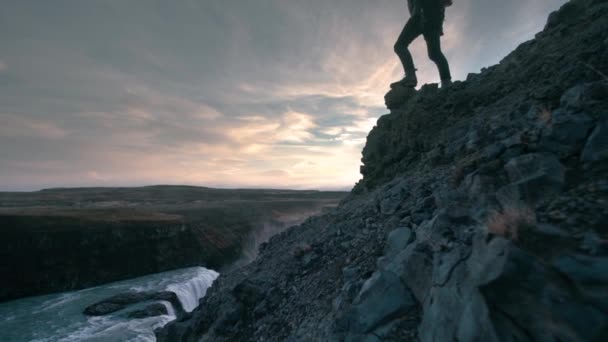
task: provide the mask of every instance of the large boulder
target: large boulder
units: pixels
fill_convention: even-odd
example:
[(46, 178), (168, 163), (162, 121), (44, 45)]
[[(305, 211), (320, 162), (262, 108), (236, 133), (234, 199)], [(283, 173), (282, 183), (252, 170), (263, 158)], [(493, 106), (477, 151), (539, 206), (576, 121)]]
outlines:
[(400, 107), (411, 98), (416, 95), (416, 90), (413, 88), (400, 86), (396, 86), (389, 91), (385, 96), (385, 103), (387, 108), (392, 110)]
[(432, 255), (430, 255), (428, 249), (423, 245), (413, 243), (403, 250), (392, 259), (388, 263), (385, 268), (388, 271), (399, 275), (404, 283), (408, 286), (418, 301), (423, 301), (427, 294), (431, 284), (432, 270)]
[(568, 157), (581, 149), (588, 135), (593, 123), (592, 119), (588, 116), (584, 114), (576, 114), (562, 110), (558, 110), (553, 113), (551, 122), (546, 129), (542, 132), (541, 147), (545, 150), (554, 153), (561, 157)]
[(602, 81), (598, 82), (579, 84), (564, 92), (560, 100), (560, 107), (572, 112), (594, 112), (601, 111), (608, 100), (608, 81)]
[(345, 314), (338, 323), (338, 331), (342, 330), (352, 334), (361, 334), (368, 333), (405, 313), (416, 306), (416, 301), (409, 290), (397, 275), (391, 272), (385, 271), (377, 271), (364, 284), (353, 305)]
[(166, 306), (162, 303), (155, 303), (148, 305), (144, 308), (139, 310), (135, 310), (128, 313), (128, 317), (131, 318), (140, 319), (159, 316), (164, 315), (168, 315), (169, 312)]
[(565, 255), (554, 261), (553, 266), (559, 271), (571, 279), (578, 289), (584, 296), (589, 303), (591, 303), (605, 313), (608, 313), (608, 293), (605, 289), (608, 282), (608, 257), (593, 257), (585, 255)]
[(412, 233), (411, 229), (405, 227), (401, 227), (395, 229), (388, 234), (384, 251), (384, 256), (389, 259), (391, 259), (406, 247), (410, 242), (412, 237)]
[(149, 301), (167, 301), (172, 305), (178, 315), (182, 314), (185, 312), (180, 301), (175, 293), (170, 291), (150, 292), (143, 292), (131, 291), (112, 296), (90, 305), (84, 309), (83, 313), (88, 316), (103, 316), (126, 308), (134, 304)]
[(88, 316), (103, 316), (123, 309), (130, 305), (149, 300), (150, 300), (153, 294), (146, 292), (125, 292), (102, 300), (86, 307), (83, 313)]
[(534, 205), (546, 198), (553, 195), (559, 194), (562, 190), (565, 183), (565, 168), (553, 154), (533, 153), (516, 157), (512, 159), (505, 165), (505, 169), (511, 182), (512, 183), (498, 190), (497, 197), (503, 207), (510, 207), (520, 202), (528, 203)]
[(533, 256), (512, 245), (505, 249), (506, 253), (502, 263), (494, 265), (499, 268), (495, 278), (481, 285), (480, 290), (486, 302), (492, 313), (492, 320), (500, 336), (511, 336), (516, 333), (522, 340), (539, 341), (559, 340), (578, 341), (601, 341), (608, 331), (608, 315), (597, 308), (594, 304), (584, 300), (579, 291), (563, 278), (554, 270)]
[[(560, 272), (537, 257), (523, 250), (512, 242), (502, 238), (492, 238), (480, 232), (475, 238), (470, 255), (453, 250), (445, 254), (445, 260), (453, 260), (460, 254), (458, 262), (446, 265), (440, 254), (435, 257), (432, 285), (423, 305), (423, 315), (419, 330), (420, 341), (552, 341), (557, 340), (580, 341), (600, 341), (608, 330), (608, 315), (603, 306), (605, 297), (602, 284), (606, 283), (602, 273), (607, 266), (603, 258), (570, 257), (559, 261), (556, 265)], [(584, 287), (594, 283), (595, 288)], [(450, 273), (440, 271), (441, 267)], [(586, 293), (580, 289), (590, 289)], [(569, 275), (569, 280), (562, 275)]]

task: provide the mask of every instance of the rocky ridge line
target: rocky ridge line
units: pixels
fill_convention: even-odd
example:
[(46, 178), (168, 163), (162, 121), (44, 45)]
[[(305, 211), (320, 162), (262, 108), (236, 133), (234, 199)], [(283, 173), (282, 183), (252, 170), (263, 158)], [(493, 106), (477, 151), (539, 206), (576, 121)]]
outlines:
[(274, 237), (260, 248), (260, 257), (246, 267), (221, 275), (194, 312), (156, 332), (159, 341), (589, 341), (601, 341), (608, 333), (608, 198), (608, 22), (607, 0), (572, 0), (551, 15), (543, 32), (523, 44), (500, 63), (443, 90), (428, 84), (415, 94), (399, 88), (386, 95), (391, 114), (382, 117), (370, 134), (363, 155), (362, 180), (340, 207), (325, 216), (317, 217)]

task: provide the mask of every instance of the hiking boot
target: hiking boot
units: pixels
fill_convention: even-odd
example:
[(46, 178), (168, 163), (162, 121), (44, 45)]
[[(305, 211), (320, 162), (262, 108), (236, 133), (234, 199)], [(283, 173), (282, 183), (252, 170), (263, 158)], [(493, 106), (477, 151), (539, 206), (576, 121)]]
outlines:
[(417, 78), (415, 74), (408, 74), (401, 80), (397, 82), (395, 82), (391, 84), (391, 88), (398, 86), (406, 87), (411, 88), (415, 88), (417, 85)]

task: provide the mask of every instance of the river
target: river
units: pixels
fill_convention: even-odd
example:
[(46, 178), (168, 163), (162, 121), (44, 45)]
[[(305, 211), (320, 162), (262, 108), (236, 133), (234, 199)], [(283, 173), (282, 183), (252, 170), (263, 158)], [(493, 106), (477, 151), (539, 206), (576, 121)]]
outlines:
[(169, 302), (162, 302), (167, 308), (168, 315), (139, 319), (126, 318), (127, 313), (143, 307), (150, 302), (133, 305), (109, 315), (98, 317), (87, 317), (81, 313), (87, 306), (117, 294), (132, 291), (171, 291), (177, 295), (185, 311), (191, 312), (219, 274), (217, 272), (200, 267), (193, 267), (150, 275), (133, 279), (117, 282), (82, 290), (21, 299), (0, 304), (0, 341), (7, 342), (35, 341), (40, 342), (103, 341), (155, 341), (154, 329), (161, 327), (176, 318), (173, 308)]

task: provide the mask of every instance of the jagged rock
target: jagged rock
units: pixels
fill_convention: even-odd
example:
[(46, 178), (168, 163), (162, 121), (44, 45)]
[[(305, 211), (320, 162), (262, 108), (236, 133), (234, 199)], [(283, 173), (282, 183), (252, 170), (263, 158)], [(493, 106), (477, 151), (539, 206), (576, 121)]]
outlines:
[(383, 271), (378, 271), (364, 283), (363, 287), (354, 302), (352, 307), (345, 315), (342, 322), (338, 323), (341, 328), (345, 328), (347, 332), (357, 334), (364, 334), (369, 332), (382, 325), (391, 321), (415, 306), (416, 302), (407, 288), (399, 278), (391, 272)]
[[(595, 308), (593, 302), (581, 302), (579, 292), (562, 279), (559, 274), (534, 257), (504, 239), (487, 240), (482, 233), (477, 235), (471, 255), (460, 256), (459, 262), (449, 265), (450, 277), (445, 277), (445, 272), (435, 273), (433, 280), (434, 285), (424, 303), (424, 312), (420, 328), (420, 340), (425, 341), (446, 341), (450, 340), (471, 341), (502, 341), (506, 336), (516, 340), (529, 341), (542, 340), (547, 337), (576, 341), (581, 340), (597, 341), (607, 329), (608, 316)], [(442, 263), (436, 262), (434, 267), (441, 267)]]
[(581, 243), (581, 249), (592, 255), (601, 255), (608, 254), (608, 242), (601, 239), (596, 232), (591, 230), (587, 232), (583, 235), (583, 240)]
[(605, 287), (608, 282), (608, 257), (591, 257), (584, 255), (567, 255), (559, 258), (553, 263), (554, 267), (574, 281), (577, 287), (583, 294), (587, 302), (593, 305), (608, 315), (608, 292), (605, 291)]
[(357, 279), (359, 270), (357, 267), (347, 267), (342, 270), (342, 271), (344, 282), (349, 282)]
[(483, 200), (484, 195), (492, 192), (495, 187), (494, 180), (492, 176), (481, 174), (478, 170), (472, 173), (467, 175), (461, 185), (468, 192), (469, 198), (476, 199), (480, 198)]
[(149, 300), (152, 296), (152, 294), (144, 292), (129, 292), (116, 295), (86, 307), (83, 313), (89, 316), (100, 316), (109, 314), (122, 309), (130, 305), (144, 301)]
[(596, 127), (591, 135), (587, 141), (581, 156), (582, 161), (587, 162), (596, 162), (602, 160), (608, 159), (608, 119), (604, 118)]
[(512, 183), (500, 189), (497, 193), (497, 198), (503, 207), (509, 207), (515, 205), (519, 202), (534, 204), (549, 196), (558, 194), (562, 191), (565, 180), (565, 168), (555, 156), (550, 154), (529, 154), (514, 158), (504, 166)]
[(505, 166), (505, 170), (507, 171), (510, 181), (514, 183), (539, 175), (546, 177), (550, 181), (560, 184), (564, 182), (565, 176), (565, 170), (563, 166), (555, 156), (548, 154), (528, 154), (510, 160)]
[(98, 303), (86, 308), (83, 313), (89, 316), (101, 316), (109, 314), (120, 310), (126, 307), (126, 305), (115, 303)]
[(562, 157), (567, 157), (579, 150), (585, 141), (592, 126), (593, 122), (591, 118), (584, 114), (573, 114), (562, 110), (558, 110), (553, 113), (551, 124), (542, 132), (541, 148), (547, 151), (552, 152)]
[(506, 150), (506, 146), (502, 143), (496, 143), (484, 148), (484, 149), (482, 153), (482, 158), (489, 160), (492, 160), (497, 158)]
[(228, 310), (224, 312), (222, 316), (219, 317), (215, 330), (218, 334), (223, 336), (227, 335), (236, 328), (238, 328), (237, 324), (241, 320), (245, 313), (245, 309), (242, 303), (236, 303), (236, 304), (228, 308)]
[(350, 282), (346, 282), (342, 288), (342, 295), (343, 299), (350, 303), (356, 298), (360, 290), (362, 284), (358, 281), (348, 281)]
[(424, 247), (414, 243), (412, 243), (389, 262), (385, 269), (399, 275), (404, 282), (412, 292), (418, 301), (422, 302), (425, 298), (428, 292), (432, 278), (432, 257)]
[(398, 209), (406, 196), (405, 190), (400, 183), (397, 185), (392, 187), (380, 198), (380, 202), (379, 206), (380, 208), (380, 212), (385, 215), (390, 215), (395, 213)]
[[(608, 329), (608, 315), (600, 311), (591, 304), (580, 300), (580, 294), (567, 283), (562, 280), (556, 272), (549, 268), (532, 256), (513, 246), (509, 246), (505, 254), (504, 262), (498, 270), (494, 279), (484, 284), (480, 289), (489, 307), (494, 309), (497, 314), (493, 319), (494, 326), (498, 331), (498, 336), (508, 336), (509, 332), (516, 331), (527, 340), (562, 339), (574, 341), (600, 341)], [(517, 303), (527, 302), (526, 307)]]
[(161, 303), (155, 303), (151, 304), (140, 310), (136, 310), (128, 313), (127, 317), (132, 318), (139, 319), (164, 315), (167, 315), (168, 313), (166, 306)]
[(320, 259), (319, 255), (314, 252), (310, 252), (312, 253), (308, 253), (301, 258), (301, 261), (304, 268), (306, 268), (310, 267)]
[(563, 256), (554, 262), (555, 267), (575, 281), (582, 284), (603, 284), (608, 283), (608, 257), (591, 257), (583, 255), (571, 255), (569, 256)]
[(177, 314), (182, 315), (184, 311), (180, 301), (175, 293), (168, 291), (163, 291), (159, 292), (129, 292), (118, 294), (86, 307), (83, 312), (86, 316), (103, 316), (123, 309), (131, 305), (147, 301), (168, 301), (174, 308)]
[(478, 146), (480, 142), (480, 138), (478, 132), (475, 130), (471, 130), (466, 137), (466, 141), (465, 146), (469, 151), (476, 150), (478, 149)]
[(389, 259), (391, 259), (397, 254), (405, 248), (411, 241), (412, 233), (409, 228), (402, 227), (393, 230), (388, 234), (386, 244), (384, 251), (384, 256)]
[(607, 101), (608, 97), (608, 81), (599, 81), (601, 82), (596, 82), (581, 84), (575, 86), (571, 88), (563, 94), (560, 100), (560, 107), (570, 111), (581, 112), (585, 111), (594, 112), (598, 109), (601, 109), (601, 105)]
[(389, 91), (385, 96), (385, 103), (387, 108), (391, 109), (396, 109), (403, 105), (408, 100), (416, 95), (416, 90), (413, 88), (398, 86)]
[(244, 304), (248, 307), (253, 307), (257, 304), (264, 299), (265, 294), (267, 285), (264, 283), (256, 282), (249, 280), (245, 280), (236, 286), (232, 292), (235, 298), (240, 302)]
[(571, 237), (569, 233), (555, 226), (548, 224), (537, 224), (536, 227), (535, 231), (533, 233), (543, 236), (545, 238), (564, 238), (568, 239)]

